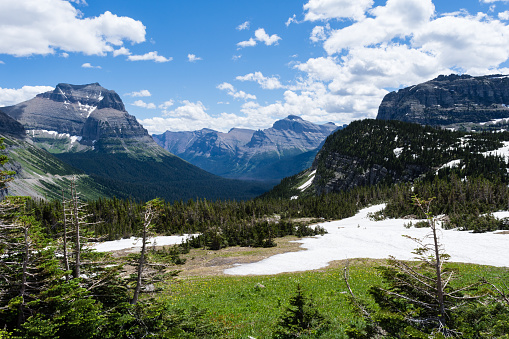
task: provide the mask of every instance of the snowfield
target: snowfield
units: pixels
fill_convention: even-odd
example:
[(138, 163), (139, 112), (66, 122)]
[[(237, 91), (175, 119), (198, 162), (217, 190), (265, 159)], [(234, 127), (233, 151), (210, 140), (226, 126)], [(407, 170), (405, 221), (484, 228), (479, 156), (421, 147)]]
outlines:
[[(99, 252), (105, 252), (121, 250), (131, 249), (132, 252), (140, 252), (142, 244), (141, 238), (132, 237), (127, 239), (123, 239), (92, 244), (91, 247), (92, 248)], [(186, 234), (182, 236), (158, 236), (154, 238), (150, 238), (150, 242), (147, 246), (160, 246), (180, 244), (188, 238), (192, 236), (197, 236), (197, 234), (191, 235)]]
[[(295, 242), (301, 243), (302, 251), (279, 254), (255, 263), (243, 264), (224, 270), (224, 273), (231, 275), (264, 275), (311, 270), (326, 267), (331, 261), (356, 258), (373, 258), (380, 259), (387, 258), (391, 255), (401, 260), (413, 260), (415, 256), (411, 252), (418, 246), (415, 242), (402, 235), (406, 235), (416, 238), (424, 238), (429, 232), (429, 228), (405, 228), (403, 224), (408, 224), (409, 220), (403, 219), (391, 219), (380, 221), (372, 221), (367, 217), (368, 213), (378, 211), (384, 208), (383, 204), (365, 208), (352, 217), (337, 221), (318, 224), (327, 230), (328, 234), (301, 239)], [(450, 261), (505, 267), (509, 266), (509, 234), (503, 234), (495, 232), (475, 234), (467, 231), (449, 230), (441, 230), (439, 233), (445, 252), (451, 256)], [(496, 217), (503, 217), (503, 213), (495, 213)], [(419, 220), (411, 220), (414, 224)]]

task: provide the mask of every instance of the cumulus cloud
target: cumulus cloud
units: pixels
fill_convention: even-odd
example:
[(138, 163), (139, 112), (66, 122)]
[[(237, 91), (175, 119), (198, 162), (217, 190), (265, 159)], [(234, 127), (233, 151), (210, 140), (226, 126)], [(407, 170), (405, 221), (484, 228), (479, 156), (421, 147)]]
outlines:
[(240, 48), (248, 47), (252, 47), (257, 45), (257, 42), (252, 38), (250, 38), (250, 39), (246, 41), (242, 41), (236, 44)]
[(243, 76), (238, 76), (237, 75), (236, 80), (243, 81), (252, 81), (256, 82), (264, 89), (277, 89), (285, 87), (280, 83), (280, 82), (278, 78), (274, 77), (266, 77), (260, 72), (256, 72), (254, 73), (250, 73)]
[(144, 89), (142, 90), (133, 92), (124, 94), (127, 96), (138, 97), (150, 97), (151, 95), (150, 91)]
[(245, 21), (245, 22), (236, 27), (236, 29), (240, 31), (243, 30), (249, 29), (250, 23), (249, 21)]
[(310, 40), (315, 43), (326, 40), (329, 34), (331, 29), (329, 24), (325, 25), (327, 26), (315, 26), (312, 31), (310, 36)]
[(256, 100), (256, 96), (245, 92), (236, 90), (232, 84), (225, 82), (217, 86), (218, 89), (226, 91), (228, 95), (229, 95), (236, 99), (251, 100)]
[(0, 107), (14, 105), (21, 102), (31, 99), (38, 94), (54, 90), (54, 87), (46, 86), (24, 86), (18, 89), (10, 88), (0, 88)]
[(131, 55), (131, 53), (128, 48), (122, 47), (118, 49), (113, 51), (113, 56), (116, 57), (122, 55), (127, 55), (127, 56)]
[(191, 62), (195, 62), (201, 60), (203, 59), (200, 57), (198, 57), (194, 54), (188, 54), (188, 61)]
[(281, 38), (276, 34), (271, 35), (269, 36), (265, 31), (263, 28), (260, 28), (255, 31), (255, 36), (257, 40), (264, 43), (268, 46), (275, 44), (278, 44), (278, 42)]
[(96, 69), (100, 69), (103, 67), (99, 66), (94, 66), (90, 63), (84, 63), (80, 66), (83, 68)]
[(86, 17), (69, 2), (62, 0), (20, 0), (16, 1), (0, 1), (0, 53), (21, 56), (54, 54), (56, 50), (81, 53), (88, 55), (103, 55), (114, 50), (114, 46), (121, 46), (126, 40), (136, 44), (145, 41), (145, 27), (141, 22), (128, 17), (115, 15), (108, 11), (96, 17)]
[(131, 104), (134, 106), (140, 107), (148, 109), (155, 109), (156, 107), (157, 106), (153, 103), (147, 103), (142, 100), (138, 100)]
[(255, 31), (255, 38), (250, 38), (250, 39), (246, 41), (242, 41), (236, 44), (240, 48), (257, 46), (257, 42), (261, 42), (266, 43), (264, 44), (268, 46), (273, 45), (277, 45), (279, 40), (281, 40), (281, 36), (280, 38), (277, 34), (269, 35), (267, 34), (263, 28), (260, 28)]
[(128, 58), (129, 61), (154, 61), (160, 63), (168, 62), (173, 60), (173, 58), (171, 57), (167, 58), (163, 56), (159, 55), (157, 51), (153, 51), (142, 55), (129, 55)]
[(172, 100), (167, 100), (169, 101), (165, 101), (162, 105), (161, 103), (158, 107), (161, 109), (165, 110), (174, 105), (174, 101)]
[[(262, 115), (264, 114), (254, 109), (252, 112), (245, 111), (250, 115), (242, 116), (224, 112), (214, 116), (210, 115), (207, 109), (203, 103), (199, 101), (195, 102), (185, 100), (180, 103), (180, 106), (170, 111), (163, 111), (163, 116), (146, 119), (139, 119), (140, 123), (152, 134), (161, 134), (168, 130), (175, 131), (181, 131), (198, 130), (204, 128), (209, 128), (220, 131), (226, 132), (233, 127), (258, 129), (265, 128), (274, 122), (273, 117)], [(242, 106), (247, 108), (253, 105), (249, 102)]]
[(311, 0), (303, 7), (306, 12), (305, 15), (305, 20), (309, 21), (313, 21), (335, 19), (343, 19), (343, 18), (355, 20), (357, 21), (365, 18), (365, 11), (373, 6), (373, 0), (358, 0), (354, 1), (348, 0)]

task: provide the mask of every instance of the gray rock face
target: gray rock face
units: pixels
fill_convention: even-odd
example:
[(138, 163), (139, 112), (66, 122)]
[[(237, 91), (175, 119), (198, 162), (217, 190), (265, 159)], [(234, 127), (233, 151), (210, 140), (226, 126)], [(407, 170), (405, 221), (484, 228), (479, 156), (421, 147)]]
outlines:
[(377, 119), (386, 120), (398, 120), (428, 125), (446, 125), (471, 122), (477, 123), (509, 117), (509, 76), (503, 75), (494, 75), (475, 77), (467, 75), (453, 75), (445, 76), (441, 75), (435, 79), (418, 85), (402, 89), (397, 92), (391, 92), (385, 96), (379, 108)]
[(121, 147), (115, 146), (115, 152), (129, 151), (127, 145), (135, 141), (152, 150), (159, 148), (154, 142), (148, 133), (138, 121), (125, 110), (125, 106), (117, 93), (106, 89), (97, 83), (83, 85), (58, 84), (53, 91), (40, 94), (32, 99), (16, 105), (3, 108), (5, 112), (24, 126), (26, 130), (42, 130), (51, 131), (79, 138), (79, 143), (86, 146), (103, 145), (107, 151), (108, 145), (119, 143), (110, 139), (120, 139)]
[[(307, 162), (301, 159), (293, 164), (289, 159), (318, 148), (328, 135), (338, 128), (335, 124), (329, 123), (322, 125), (317, 125), (295, 116), (289, 116), (286, 118), (275, 122), (273, 127), (263, 130), (233, 129), (226, 133), (205, 129), (189, 132), (172, 132), (168, 131), (161, 135), (153, 135), (154, 140), (160, 145), (172, 153), (212, 173), (226, 177), (235, 178), (264, 179), (280, 179), (304, 169), (303, 164), (309, 164), (316, 153), (310, 154)], [(274, 164), (280, 162), (283, 170), (274, 170)]]
[(15, 120), (6, 114), (4, 112), (0, 111), (0, 135), (6, 135), (17, 138), (24, 138), (26, 134), (23, 126)]

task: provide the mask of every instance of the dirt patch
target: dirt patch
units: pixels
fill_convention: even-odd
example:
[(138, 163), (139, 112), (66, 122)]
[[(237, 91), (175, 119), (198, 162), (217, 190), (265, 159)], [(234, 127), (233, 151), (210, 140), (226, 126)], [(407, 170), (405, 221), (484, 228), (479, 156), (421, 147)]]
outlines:
[(242, 264), (256, 262), (277, 254), (302, 250), (299, 243), (291, 242), (300, 239), (292, 235), (287, 237), (275, 239), (277, 246), (269, 248), (239, 247), (230, 247), (216, 251), (201, 249), (193, 249), (187, 254), (181, 256), (187, 260), (184, 265), (173, 266), (169, 268), (181, 270), (179, 277), (202, 276), (209, 276), (224, 275), (223, 271), (228, 268), (232, 267), (236, 264)]
[(509, 234), (509, 231), (507, 230), (503, 231), (499, 231), (494, 233), (495, 234)]

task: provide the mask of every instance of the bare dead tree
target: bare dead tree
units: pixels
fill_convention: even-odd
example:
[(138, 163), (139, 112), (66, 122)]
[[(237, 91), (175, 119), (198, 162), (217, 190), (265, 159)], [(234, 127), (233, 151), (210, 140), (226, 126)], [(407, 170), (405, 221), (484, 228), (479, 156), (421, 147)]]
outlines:
[(155, 199), (146, 203), (145, 207), (143, 225), (142, 224), (141, 236), (142, 246), (139, 261), (138, 261), (136, 285), (134, 291), (133, 297), (131, 301), (131, 304), (135, 305), (138, 301), (139, 295), (142, 288), (142, 279), (146, 261), (146, 247), (148, 242), (153, 219), (159, 214), (159, 209), (161, 202), (157, 199)]

